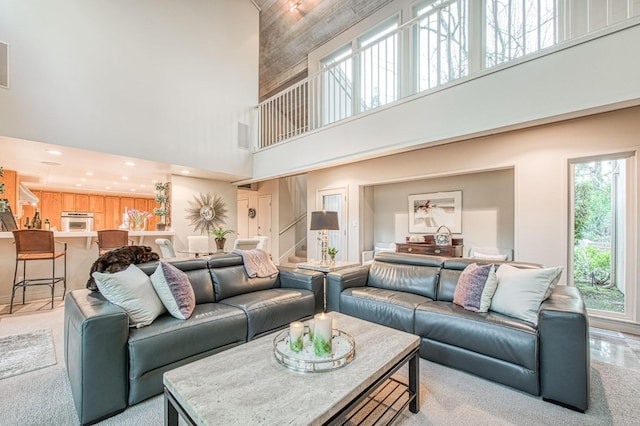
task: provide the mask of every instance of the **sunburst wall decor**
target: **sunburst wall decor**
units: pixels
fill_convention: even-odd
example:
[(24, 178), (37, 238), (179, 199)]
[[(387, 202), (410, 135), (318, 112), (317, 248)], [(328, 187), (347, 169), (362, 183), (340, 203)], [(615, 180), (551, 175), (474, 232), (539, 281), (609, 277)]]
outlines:
[(186, 219), (190, 220), (190, 224), (194, 227), (194, 231), (200, 231), (201, 234), (209, 233), (220, 224), (226, 224), (227, 212), (226, 204), (220, 196), (209, 193), (205, 194), (200, 193), (199, 196), (194, 195), (194, 201), (188, 201), (190, 207), (185, 210), (187, 213)]

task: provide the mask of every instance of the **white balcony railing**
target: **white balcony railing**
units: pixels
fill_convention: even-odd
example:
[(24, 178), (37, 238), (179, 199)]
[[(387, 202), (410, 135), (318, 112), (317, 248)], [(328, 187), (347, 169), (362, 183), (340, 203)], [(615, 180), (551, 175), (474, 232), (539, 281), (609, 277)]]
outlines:
[(417, 17), (391, 32), (387, 31), (377, 39), (358, 49), (258, 105), (258, 149), (262, 149), (410, 96), (431, 91), (442, 86), (518, 60), (538, 52), (561, 48), (563, 44), (621, 24), (637, 25), (640, 20), (640, 0), (436, 0), (417, 10)]

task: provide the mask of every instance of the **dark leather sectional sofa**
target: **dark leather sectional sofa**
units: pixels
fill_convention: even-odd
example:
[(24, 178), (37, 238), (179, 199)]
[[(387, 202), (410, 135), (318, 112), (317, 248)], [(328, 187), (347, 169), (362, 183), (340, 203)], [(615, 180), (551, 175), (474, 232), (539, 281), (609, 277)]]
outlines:
[[(119, 307), (109, 302), (100, 294), (83, 289), (70, 292), (65, 301), (64, 336), (66, 366), (75, 405), (81, 424), (91, 424), (123, 411), (127, 407), (163, 392), (162, 375), (166, 371), (243, 343), (289, 325), (292, 321), (310, 318), (322, 309), (323, 274), (318, 272), (280, 268), (276, 278), (248, 278), (240, 255), (230, 254), (209, 258), (176, 260), (169, 262), (188, 275), (196, 297), (196, 309), (188, 320), (179, 320), (166, 313), (157, 318), (152, 324), (141, 328), (130, 328), (127, 314)], [(150, 276), (156, 270), (157, 261), (137, 266)]]
[[(420, 357), (489, 379), (535, 395), (552, 402), (580, 411), (588, 409), (590, 388), (589, 323), (583, 299), (576, 287), (557, 286), (539, 308), (537, 325), (491, 311), (484, 313), (470, 312), (453, 303), (454, 292), (461, 272), (471, 263), (487, 264), (492, 262), (475, 259), (449, 258), (411, 254), (379, 253), (372, 264), (333, 272), (327, 276), (327, 303), (328, 309), (412, 333), (421, 337)], [(507, 262), (513, 266), (524, 268), (540, 267), (532, 264)]]

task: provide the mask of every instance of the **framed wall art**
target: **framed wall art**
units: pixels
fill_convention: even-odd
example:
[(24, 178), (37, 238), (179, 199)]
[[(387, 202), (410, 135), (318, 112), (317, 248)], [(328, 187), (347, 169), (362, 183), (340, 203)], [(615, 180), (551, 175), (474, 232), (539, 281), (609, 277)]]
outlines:
[(451, 233), (462, 233), (462, 191), (453, 191), (449, 192), (443, 192), (408, 195), (409, 229), (409, 233), (434, 233), (439, 227), (443, 225), (450, 229)]

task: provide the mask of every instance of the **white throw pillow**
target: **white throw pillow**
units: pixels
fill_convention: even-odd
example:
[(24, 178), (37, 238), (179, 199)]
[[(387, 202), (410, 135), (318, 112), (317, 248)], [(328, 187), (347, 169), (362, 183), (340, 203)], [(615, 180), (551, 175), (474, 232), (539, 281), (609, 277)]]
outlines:
[(497, 288), (491, 302), (490, 310), (527, 321), (537, 325), (538, 311), (541, 304), (550, 294), (553, 287), (557, 284), (563, 271), (563, 267), (558, 267), (539, 269), (520, 269), (507, 264), (502, 264), (496, 272), (498, 283)]
[(491, 254), (478, 252), (474, 252), (472, 257), (475, 259), (495, 260), (498, 261), (506, 261), (508, 256), (509, 255), (503, 254)]
[(497, 288), (498, 282), (497, 276), (496, 274), (495, 265), (491, 265), (491, 268), (481, 296), (480, 307), (479, 312), (487, 312), (490, 308), (493, 297)]
[(95, 272), (92, 274), (101, 293), (108, 301), (117, 305), (126, 311), (130, 319), (130, 326), (141, 327), (151, 324), (155, 319), (165, 311), (164, 307), (153, 287), (150, 278), (136, 266), (132, 264), (126, 270), (112, 274), (110, 273)]

